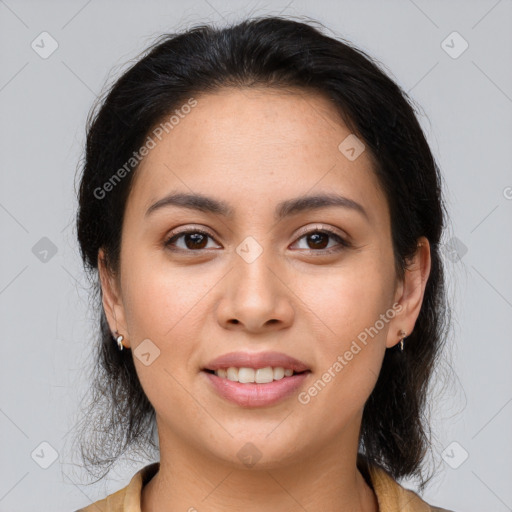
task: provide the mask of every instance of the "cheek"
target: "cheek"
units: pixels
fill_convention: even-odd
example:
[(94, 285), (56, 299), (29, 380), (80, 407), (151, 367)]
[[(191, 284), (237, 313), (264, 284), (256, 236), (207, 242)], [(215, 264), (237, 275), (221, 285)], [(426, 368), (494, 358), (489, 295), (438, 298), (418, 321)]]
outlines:
[[(312, 313), (308, 321), (314, 328), (312, 335), (317, 341), (316, 359), (319, 367), (317, 373), (330, 389), (325, 395), (329, 395), (332, 400), (349, 403), (358, 397), (357, 403), (362, 406), (375, 383), (380, 369), (385, 350), (386, 336), (394, 311), (390, 311), (389, 299), (392, 284), (381, 264), (365, 261), (361, 259), (360, 263), (347, 266), (346, 270), (340, 270), (327, 280), (323, 276), (305, 281), (302, 290), (301, 298)], [(326, 371), (330, 374), (322, 378)]]
[(317, 332), (311, 334), (316, 343), (315, 357), (316, 363), (315, 378), (310, 380), (310, 384), (299, 397), (299, 402), (305, 407), (303, 413), (312, 431), (321, 428), (326, 436), (336, 436), (340, 430), (361, 412), (377, 381), (386, 347), (385, 343), (388, 324), (381, 321), (376, 325), (387, 306), (384, 295), (371, 279), (365, 281), (340, 278), (338, 283), (329, 288), (329, 292), (311, 297), (308, 303), (316, 314), (322, 321), (311, 319)]
[[(381, 264), (375, 264), (371, 261), (364, 261), (358, 262), (339, 269), (326, 278), (325, 274), (320, 274), (302, 281), (300, 296), (306, 306), (318, 317), (315, 325), (319, 324), (334, 344), (342, 348), (346, 342), (356, 337), (366, 329), (371, 327), (390, 306), (389, 300), (392, 295), (392, 281)], [(381, 327), (380, 331), (386, 331)]]
[[(185, 269), (173, 267), (168, 263), (157, 263), (134, 252), (125, 258), (125, 278), (122, 283), (126, 318), (137, 375), (145, 392), (156, 411), (166, 416), (166, 420), (174, 424), (179, 424), (184, 410), (189, 410), (191, 415), (199, 417), (201, 411), (196, 409), (190, 395), (183, 386), (198, 370), (197, 354), (201, 339), (200, 333), (201, 323), (204, 319), (203, 307), (206, 301), (201, 301), (213, 284), (205, 282), (195, 273), (195, 277)], [(151, 363), (147, 364), (137, 355), (143, 352), (137, 349), (138, 345), (148, 339), (157, 346), (157, 350), (149, 345)]]
[(212, 276), (206, 276), (207, 281), (197, 276), (197, 270), (174, 267), (163, 258), (144, 258), (134, 254), (126, 259), (126, 279), (123, 283), (123, 295), (127, 320), (130, 333), (137, 338), (153, 338), (164, 344), (179, 337), (180, 333), (185, 331), (201, 317), (201, 300), (212, 286), (207, 280), (214, 280)]

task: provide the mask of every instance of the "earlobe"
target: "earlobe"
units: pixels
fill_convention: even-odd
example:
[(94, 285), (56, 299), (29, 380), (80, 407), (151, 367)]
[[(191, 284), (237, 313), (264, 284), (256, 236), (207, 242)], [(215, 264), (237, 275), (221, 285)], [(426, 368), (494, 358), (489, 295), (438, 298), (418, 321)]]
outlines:
[(427, 281), (430, 274), (431, 263), (430, 252), (430, 245), (426, 237), (421, 237), (418, 241), (417, 251), (411, 259), (405, 271), (404, 278), (398, 289), (396, 301), (400, 304), (401, 308), (400, 312), (395, 318), (388, 332), (388, 337), (386, 343), (386, 347), (391, 348), (404, 339), (404, 332), (409, 336), (413, 330), (421, 309), (422, 304)]
[(121, 341), (117, 343), (121, 350), (121, 342), (124, 347), (129, 347), (127, 330), (123, 305), (119, 287), (115, 277), (107, 266), (104, 252), (101, 247), (98, 253), (98, 271), (100, 279), (102, 302), (103, 308), (113, 337), (117, 340), (122, 336)]

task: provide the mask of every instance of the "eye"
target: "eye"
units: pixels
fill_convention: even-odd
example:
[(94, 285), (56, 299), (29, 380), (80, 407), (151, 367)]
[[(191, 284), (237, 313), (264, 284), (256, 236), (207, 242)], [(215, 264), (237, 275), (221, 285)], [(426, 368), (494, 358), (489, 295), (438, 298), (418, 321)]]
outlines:
[[(334, 231), (324, 228), (317, 228), (308, 231), (299, 238), (298, 241), (305, 240), (306, 247), (300, 247), (298, 248), (308, 250), (312, 252), (331, 253), (340, 251), (351, 246), (350, 243)], [(338, 243), (333, 246), (329, 246), (329, 238)]]
[[(176, 233), (172, 233), (170, 237), (165, 240), (164, 245), (171, 250), (191, 251), (195, 251), (207, 249), (208, 239), (209, 238), (213, 240), (213, 237), (207, 232), (197, 228), (186, 230)], [(176, 245), (176, 241), (183, 239), (183, 246)]]
[[(350, 243), (334, 231), (324, 228), (318, 228), (312, 229), (303, 233), (295, 244), (303, 240), (307, 246), (298, 248), (308, 250), (311, 252), (323, 254), (337, 252), (352, 246)], [(208, 244), (208, 239), (214, 240), (211, 234), (201, 229), (194, 228), (171, 234), (164, 242), (164, 246), (169, 249), (175, 251), (197, 252), (203, 250), (209, 249)], [(334, 245), (329, 245), (330, 240), (336, 242)], [(181, 246), (176, 242), (183, 241)]]

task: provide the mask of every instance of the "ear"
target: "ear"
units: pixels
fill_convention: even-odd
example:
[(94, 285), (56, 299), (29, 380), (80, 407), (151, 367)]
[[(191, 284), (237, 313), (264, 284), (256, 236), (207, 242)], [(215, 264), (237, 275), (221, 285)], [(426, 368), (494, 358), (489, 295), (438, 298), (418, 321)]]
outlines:
[(98, 252), (98, 269), (101, 286), (103, 308), (111, 331), (114, 337), (116, 331), (124, 336), (123, 344), (126, 348), (130, 348), (129, 338), (126, 321), (124, 307), (122, 301), (119, 284), (109, 268), (106, 266), (105, 254), (102, 248)]
[(399, 333), (400, 330), (406, 331), (406, 337), (412, 333), (422, 305), (426, 285), (430, 272), (431, 267), (430, 246), (428, 239), (425, 237), (418, 238), (418, 247), (416, 252), (410, 260), (405, 272), (404, 279), (400, 281), (395, 294), (394, 304), (398, 303), (401, 307), (400, 311), (396, 315), (390, 323), (390, 327), (388, 331), (386, 346), (388, 348), (395, 346), (402, 338)]

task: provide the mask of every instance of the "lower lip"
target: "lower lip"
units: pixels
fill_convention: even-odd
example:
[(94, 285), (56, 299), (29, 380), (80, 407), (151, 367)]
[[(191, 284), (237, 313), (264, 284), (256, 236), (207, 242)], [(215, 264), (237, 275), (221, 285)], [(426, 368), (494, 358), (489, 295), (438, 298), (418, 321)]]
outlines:
[(214, 374), (204, 371), (202, 371), (217, 392), (219, 394), (226, 399), (242, 407), (260, 407), (272, 405), (292, 395), (303, 383), (311, 372), (305, 372), (287, 377), (267, 383), (262, 384), (254, 383), (242, 383), (231, 381), (226, 378), (221, 378)]

